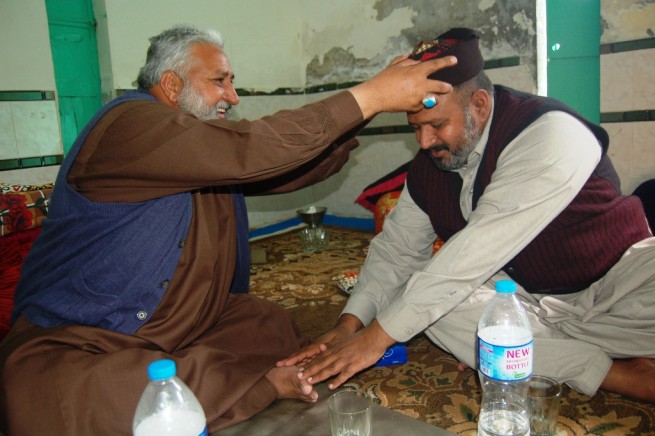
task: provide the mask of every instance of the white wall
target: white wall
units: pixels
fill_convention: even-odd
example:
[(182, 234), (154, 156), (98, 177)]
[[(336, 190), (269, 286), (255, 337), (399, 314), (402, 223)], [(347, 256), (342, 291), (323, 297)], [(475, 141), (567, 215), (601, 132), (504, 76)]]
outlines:
[[(601, 113), (654, 110), (655, 106), (655, 83), (653, 79), (655, 72), (655, 48), (642, 50), (601, 55)], [(607, 130), (611, 140), (609, 154), (621, 179), (621, 188), (624, 193), (632, 193), (637, 186), (644, 181), (655, 178), (655, 121), (605, 123), (601, 125)]]
[(236, 85), (241, 88), (252, 88), (262, 91), (271, 91), (279, 87), (304, 87), (304, 71), (299, 61), (302, 57), (301, 26), (302, 14), (297, 14), (302, 0), (271, 1), (267, 0), (196, 0), (184, 2), (177, 0), (105, 0), (106, 17), (98, 18), (105, 20), (108, 31), (112, 73), (115, 87), (119, 89), (132, 89), (139, 69), (143, 65), (149, 43), (148, 38), (176, 24), (193, 24), (200, 27), (218, 29), (225, 38), (225, 48), (237, 77)]
[(55, 90), (55, 82), (45, 4), (45, 0), (1, 0), (0, 5), (0, 90), (4, 91), (19, 90)]
[[(1, 0), (0, 8), (0, 91), (56, 91), (45, 5), (44, 0)], [(42, 100), (38, 101), (0, 101), (0, 160), (62, 154), (58, 111), (55, 100)], [(6, 178), (0, 172), (0, 181)]]

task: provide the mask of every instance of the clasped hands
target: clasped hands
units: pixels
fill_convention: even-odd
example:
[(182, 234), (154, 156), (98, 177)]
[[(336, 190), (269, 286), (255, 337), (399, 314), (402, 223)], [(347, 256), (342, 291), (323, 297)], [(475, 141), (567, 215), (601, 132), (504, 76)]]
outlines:
[(299, 370), (298, 375), (299, 379), (304, 380), (311, 384), (317, 384), (331, 377), (336, 376), (328, 385), (329, 389), (334, 390), (340, 386), (358, 372), (375, 364), (383, 355), (388, 347), (396, 343), (382, 328), (376, 320), (372, 321), (370, 325), (364, 327), (360, 320), (351, 314), (344, 314), (332, 330), (316, 339), (313, 343), (307, 346), (283, 360), (277, 362), (276, 367), (298, 366)]

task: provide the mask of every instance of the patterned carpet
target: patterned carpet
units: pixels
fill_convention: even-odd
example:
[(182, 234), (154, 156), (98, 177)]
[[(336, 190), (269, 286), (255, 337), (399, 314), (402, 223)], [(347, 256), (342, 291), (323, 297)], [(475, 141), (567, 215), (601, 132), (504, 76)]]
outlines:
[[(330, 237), (328, 249), (318, 253), (304, 253), (296, 230), (251, 242), (253, 248), (267, 249), (267, 264), (253, 265), (251, 277), (251, 293), (276, 302), (292, 312), (302, 332), (309, 337), (315, 337), (332, 328), (347, 299), (347, 294), (340, 290), (333, 278), (345, 272), (357, 271), (363, 263), (366, 249), (373, 235), (369, 232), (341, 228), (327, 227)], [(472, 369), (458, 373), (455, 359), (432, 344), (422, 335), (408, 342), (408, 363), (389, 367), (373, 367), (360, 373), (349, 381), (348, 385), (366, 392), (385, 407), (462, 435), (474, 435), (477, 431), (476, 419), (479, 411), (480, 390), (477, 375)], [(655, 405), (634, 402), (615, 394), (600, 392), (591, 399), (564, 386), (557, 435), (655, 435)]]

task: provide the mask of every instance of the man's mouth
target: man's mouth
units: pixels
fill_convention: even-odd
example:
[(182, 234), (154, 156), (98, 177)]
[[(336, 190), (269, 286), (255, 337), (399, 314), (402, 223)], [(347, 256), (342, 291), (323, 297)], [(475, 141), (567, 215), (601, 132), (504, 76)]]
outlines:
[(449, 151), (448, 147), (444, 145), (440, 145), (442, 146), (434, 146), (436, 147), (430, 149), (429, 151), (432, 158), (434, 158), (439, 159), (444, 157)]
[(229, 108), (227, 107), (218, 107), (217, 110), (217, 118), (220, 119), (225, 119), (229, 118)]

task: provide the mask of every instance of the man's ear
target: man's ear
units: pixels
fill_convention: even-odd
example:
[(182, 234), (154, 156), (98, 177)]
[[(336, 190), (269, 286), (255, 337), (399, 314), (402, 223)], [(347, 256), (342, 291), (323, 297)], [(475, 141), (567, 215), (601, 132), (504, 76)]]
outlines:
[(162, 92), (172, 105), (177, 106), (178, 98), (184, 84), (183, 80), (175, 73), (173, 71), (167, 70), (162, 75), (160, 79), (159, 85)]
[(486, 122), (490, 115), (491, 109), (491, 103), (492, 101), (491, 96), (485, 89), (479, 89), (473, 93), (471, 97), (471, 104), (474, 112), (477, 117), (482, 120)]

